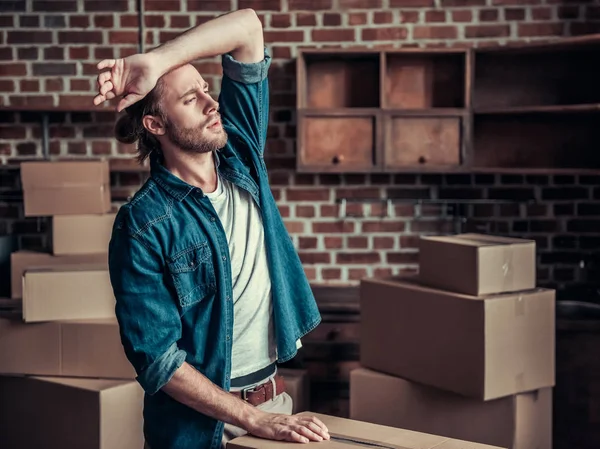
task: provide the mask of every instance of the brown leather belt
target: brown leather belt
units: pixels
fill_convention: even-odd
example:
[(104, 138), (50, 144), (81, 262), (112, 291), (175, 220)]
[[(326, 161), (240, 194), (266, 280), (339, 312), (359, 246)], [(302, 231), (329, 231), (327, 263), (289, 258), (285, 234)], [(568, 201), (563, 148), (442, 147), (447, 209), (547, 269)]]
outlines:
[(231, 391), (230, 393), (246, 401), (252, 405), (257, 406), (267, 401), (271, 400), (278, 395), (285, 392), (285, 385), (284, 378), (279, 375), (275, 375), (274, 379), (275, 387), (274, 391), (272, 379), (249, 390), (245, 389), (240, 391)]

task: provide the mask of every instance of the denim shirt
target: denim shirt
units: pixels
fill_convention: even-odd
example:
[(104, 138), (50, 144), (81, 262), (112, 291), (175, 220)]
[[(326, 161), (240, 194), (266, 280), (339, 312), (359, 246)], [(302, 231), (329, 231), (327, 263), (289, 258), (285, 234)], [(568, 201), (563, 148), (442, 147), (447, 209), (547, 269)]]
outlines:
[[(130, 202), (122, 206), (117, 214), (109, 247), (110, 277), (116, 299), (116, 312), (125, 353), (136, 371), (138, 381), (145, 391), (144, 408), (144, 434), (151, 449), (220, 448), (224, 423), (208, 417), (176, 401), (161, 390), (185, 360), (218, 386), (227, 391), (230, 387), (233, 321), (232, 280), (228, 243), (222, 225), (210, 201), (201, 190), (182, 181), (161, 165), (157, 157), (151, 157), (151, 176)], [(224, 178), (249, 192), (259, 206), (262, 216), (271, 283), (278, 361), (282, 363), (294, 357), (297, 351), (296, 341), (317, 326), (321, 319), (309, 284), (271, 192), (263, 156), (269, 112), (269, 96), (267, 74), (271, 59), (266, 50), (263, 61), (251, 64), (238, 62), (229, 55), (222, 56), (223, 76), (219, 100), (223, 126), (229, 136), (228, 145), (214, 154), (218, 172)]]

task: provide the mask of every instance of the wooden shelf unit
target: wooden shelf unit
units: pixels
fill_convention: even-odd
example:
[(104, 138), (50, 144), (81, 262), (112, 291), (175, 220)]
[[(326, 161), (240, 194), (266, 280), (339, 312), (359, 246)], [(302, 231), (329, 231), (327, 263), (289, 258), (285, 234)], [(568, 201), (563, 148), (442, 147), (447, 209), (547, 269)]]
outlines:
[(596, 131), (600, 123), (600, 34), (507, 46), (470, 49), (439, 49), (349, 50), (313, 49), (300, 51), (297, 66), (298, 117), (297, 168), (299, 172), (423, 172), (436, 171), (459, 172), (532, 172), (559, 173), (600, 172), (600, 153), (596, 149), (600, 136)]

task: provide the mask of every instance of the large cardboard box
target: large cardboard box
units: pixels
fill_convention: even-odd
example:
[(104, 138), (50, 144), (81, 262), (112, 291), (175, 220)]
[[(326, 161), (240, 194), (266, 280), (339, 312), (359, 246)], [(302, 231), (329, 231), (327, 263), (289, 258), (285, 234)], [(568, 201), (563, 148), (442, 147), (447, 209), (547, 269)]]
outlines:
[(515, 449), (552, 449), (552, 388), (547, 388), (488, 401), (480, 401), (418, 384), (396, 377), (361, 368), (352, 371), (350, 377), (350, 418), (379, 424), (470, 441)]
[(102, 253), (107, 253), (112, 231), (113, 224), (115, 220), (115, 214), (104, 214), (100, 215), (79, 215), (57, 216), (53, 216), (52, 237), (53, 255), (68, 255)]
[(58, 267), (36, 268), (27, 270), (23, 278), (23, 298), (22, 305), (24, 322), (32, 322), (75, 319), (94, 319), (115, 317), (115, 300), (108, 270), (103, 265), (82, 265), (74, 267)]
[(134, 379), (137, 374), (125, 356), (116, 319), (62, 321), (26, 324), (19, 320), (0, 318), (0, 374), (44, 375), (56, 376), (92, 377), (115, 379)]
[(362, 281), (360, 297), (361, 319), (361, 344), (360, 357), (362, 366), (424, 384), (478, 399), (487, 400), (552, 386), (555, 382), (555, 290), (544, 289), (477, 297), (429, 288), (405, 278), (367, 279)]
[(73, 255), (65, 256), (53, 256), (52, 254), (32, 251), (18, 251), (11, 254), (11, 296), (14, 300), (22, 298), (23, 275), (27, 269), (34, 268), (57, 267), (71, 267), (86, 264), (97, 264), (102, 265), (108, 268), (108, 257), (106, 253)]
[(283, 376), (285, 381), (286, 391), (289, 394), (293, 401), (293, 414), (309, 410), (310, 406), (310, 384), (307, 370), (278, 368), (278, 373)]
[(441, 236), (421, 237), (419, 243), (419, 277), (423, 284), (443, 289), (476, 296), (497, 293), (519, 291), (536, 287), (536, 241), (476, 234), (462, 234), (454, 236)]
[(143, 391), (137, 382), (100, 379), (89, 379), (38, 377), (0, 377), (0, 440), (2, 449), (84, 449), (140, 449), (144, 446), (143, 429)]
[(22, 162), (21, 167), (21, 179), (24, 195), (24, 204), (25, 216), (39, 216), (89, 214), (100, 214), (110, 212), (111, 208), (110, 174), (108, 161), (67, 161), (63, 162), (38, 161), (34, 162)]
[[(304, 412), (300, 415), (315, 416), (327, 426), (331, 439), (325, 442), (318, 443), (318, 447), (324, 447), (334, 449), (355, 449), (359, 447), (373, 447), (390, 449), (499, 449), (498, 447), (476, 443), (467, 442), (440, 436), (422, 433), (364, 422), (308, 412)], [(266, 449), (286, 447), (298, 447), (298, 443), (290, 443), (263, 439), (251, 436), (243, 436), (230, 441), (227, 445), (227, 449)]]

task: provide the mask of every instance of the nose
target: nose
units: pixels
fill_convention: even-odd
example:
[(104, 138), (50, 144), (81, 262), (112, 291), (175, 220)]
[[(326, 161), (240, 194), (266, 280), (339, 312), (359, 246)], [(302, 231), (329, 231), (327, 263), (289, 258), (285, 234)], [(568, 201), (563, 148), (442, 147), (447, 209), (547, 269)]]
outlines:
[(218, 101), (214, 100), (211, 96), (207, 94), (207, 100), (205, 105), (204, 112), (206, 115), (210, 115), (216, 113), (219, 109), (219, 105)]

